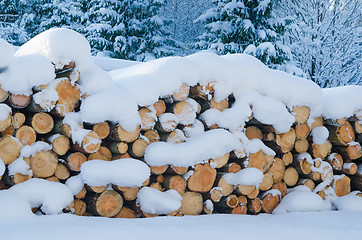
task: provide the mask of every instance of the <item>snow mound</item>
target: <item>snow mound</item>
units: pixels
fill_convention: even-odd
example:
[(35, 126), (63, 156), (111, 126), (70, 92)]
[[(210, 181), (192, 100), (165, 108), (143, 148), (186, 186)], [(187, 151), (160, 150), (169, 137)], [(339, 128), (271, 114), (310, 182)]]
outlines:
[(362, 211), (362, 197), (356, 195), (356, 194), (361, 192), (357, 191), (354, 191), (347, 195), (340, 197), (338, 197), (332, 201), (333, 205), (335, 206), (337, 210), (345, 210), (358, 211)]
[(222, 129), (214, 129), (188, 138), (185, 143), (174, 144), (163, 142), (158, 142), (150, 144), (146, 149), (144, 158), (147, 164), (151, 166), (160, 166), (168, 164), (174, 166), (186, 167), (193, 166), (199, 163), (203, 163), (212, 158), (220, 157), (229, 152), (240, 148), (241, 143), (239, 141), (234, 135), (227, 131)]
[(75, 176), (73, 176), (71, 177), (66, 180), (65, 185), (66, 185), (70, 188), (73, 193), (73, 195), (76, 195), (83, 189), (84, 185), (84, 181), (81, 175), (79, 174)]
[(253, 185), (257, 187), (259, 186), (259, 185), (263, 180), (264, 175), (259, 169), (255, 168), (245, 168), (236, 173), (226, 173), (223, 177), (228, 184), (233, 185)]
[(88, 161), (82, 164), (81, 169), (81, 174), (83, 179), (85, 183), (91, 186), (106, 186), (112, 184), (123, 187), (140, 187), (150, 176), (150, 170), (148, 166), (144, 163), (138, 160), (128, 158), (130, 159), (121, 159), (110, 161), (98, 160), (94, 160)]
[(148, 187), (144, 187), (137, 193), (137, 203), (141, 208), (142, 211), (146, 213), (160, 215), (167, 214), (174, 211), (178, 210), (181, 206), (182, 197), (177, 191), (172, 189), (164, 192), (162, 192), (156, 189)]
[(329, 132), (327, 128), (323, 126), (319, 127), (317, 127), (312, 130), (311, 134), (313, 138), (313, 143), (318, 144), (316, 145), (321, 145), (325, 143), (329, 136)]
[(7, 42), (3, 39), (0, 38), (0, 73), (3, 72), (1, 71), (6, 69), (6, 68), (14, 58), (14, 51), (12, 46)]
[(0, 218), (19, 217), (25, 217), (32, 216), (33, 214), (31, 210), (31, 208), (28, 202), (25, 198), (13, 191), (9, 190), (1, 190), (0, 193)]
[(291, 212), (311, 212), (326, 211), (331, 210), (331, 206), (330, 202), (324, 200), (317, 194), (312, 192), (308, 187), (304, 186), (299, 186), (289, 191), (286, 196), (282, 199), (280, 203), (273, 212), (273, 214), (281, 214)]
[(33, 178), (25, 182), (16, 185), (10, 188), (9, 192), (10, 191), (20, 195), (26, 199), (32, 208), (41, 206), (41, 210), (46, 214), (58, 214), (73, 201), (73, 194), (71, 190), (65, 185), (61, 183), (56, 182), (52, 182), (42, 179)]

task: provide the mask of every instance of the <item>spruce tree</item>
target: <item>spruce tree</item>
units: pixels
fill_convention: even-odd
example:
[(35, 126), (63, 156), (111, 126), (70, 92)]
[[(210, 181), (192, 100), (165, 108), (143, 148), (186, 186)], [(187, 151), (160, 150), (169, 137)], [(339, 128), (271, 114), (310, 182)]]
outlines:
[(269, 66), (275, 68), (281, 68), (277, 66), (285, 63), (289, 60), (290, 52), (288, 48), (280, 40), (280, 35), (285, 31), (285, 23), (284, 19), (276, 18), (272, 13), (272, 0), (213, 0), (214, 7), (210, 9), (196, 20), (204, 23), (205, 30), (196, 44), (197, 49), (214, 49), (218, 54), (235, 53), (247, 53), (255, 56)]

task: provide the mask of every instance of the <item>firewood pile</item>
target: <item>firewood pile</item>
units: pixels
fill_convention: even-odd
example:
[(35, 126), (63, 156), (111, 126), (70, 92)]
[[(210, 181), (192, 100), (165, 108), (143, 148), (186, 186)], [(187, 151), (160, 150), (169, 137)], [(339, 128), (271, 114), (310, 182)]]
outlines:
[[(258, 139), (275, 152), (275, 157), (261, 150), (251, 153), (235, 150), (215, 159), (205, 159), (204, 163), (189, 167), (173, 165), (150, 166), (151, 176), (143, 185), (162, 191), (174, 189), (182, 196), (182, 205), (179, 209), (168, 214), (175, 216), (221, 213), (246, 214), (271, 213), (287, 193), (287, 189), (300, 185), (305, 185), (324, 199), (332, 192), (339, 197), (347, 194), (354, 190), (362, 190), (362, 175), (357, 173), (357, 165), (361, 163), (362, 151), (362, 111), (357, 112), (354, 116), (348, 119), (325, 119), (319, 117), (307, 123), (310, 116), (310, 109), (305, 106), (297, 106), (290, 110), (296, 121), (287, 133), (279, 133), (271, 125), (263, 124), (251, 116), (242, 131), (249, 140)], [(1, 137), (0, 142), (0, 157), (6, 166), (6, 170), (0, 181), (0, 189), (6, 189), (30, 179), (30, 175), (19, 173), (11, 174), (9, 167), (20, 155), (25, 146), (41, 141), (49, 143), (53, 148), (23, 155), (32, 172), (32, 177), (63, 183), (72, 176), (78, 175), (84, 162), (96, 159), (110, 161), (117, 159), (132, 158), (145, 161), (145, 152), (148, 146), (159, 141), (177, 144), (183, 143), (190, 130), (198, 123), (205, 131), (220, 128), (217, 124), (209, 125), (199, 116), (208, 109), (228, 110), (236, 100), (232, 95), (218, 103), (213, 96), (213, 83), (191, 86), (184, 84), (175, 92), (167, 97), (160, 98), (153, 105), (139, 108), (138, 112), (143, 123), (133, 132), (126, 132), (121, 125), (110, 122), (102, 122), (95, 124), (84, 122), (81, 128), (88, 130), (80, 144), (72, 141), (72, 127), (62, 121), (67, 113), (79, 111), (79, 107), (87, 96), (82, 95), (77, 83), (81, 76), (74, 68), (75, 63), (71, 62), (60, 69), (55, 69), (56, 79), (52, 82), (59, 97), (57, 101), (34, 101), (34, 96), (46, 95), (46, 85), (33, 89), (33, 95), (29, 96), (13, 94), (0, 90), (0, 101), (11, 108), (11, 112), (0, 124)], [(141, 210), (140, 206), (136, 203), (137, 195), (141, 187), (109, 186), (95, 186), (85, 185), (68, 208), (63, 210), (79, 215), (124, 218), (148, 217), (156, 215)], [(232, 185), (223, 178), (227, 173), (235, 173), (248, 168), (258, 168), (264, 175), (262, 183), (254, 185)], [(323, 126), (329, 130), (329, 139), (320, 144), (312, 139), (312, 130)]]

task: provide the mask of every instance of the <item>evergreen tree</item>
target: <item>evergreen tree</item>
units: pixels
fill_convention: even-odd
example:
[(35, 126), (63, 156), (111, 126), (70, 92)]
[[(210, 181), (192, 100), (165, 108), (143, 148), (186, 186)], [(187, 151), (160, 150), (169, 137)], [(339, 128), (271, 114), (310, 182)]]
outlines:
[(284, 64), (289, 60), (290, 56), (289, 48), (284, 45), (280, 40), (280, 35), (285, 31), (285, 19), (277, 18), (272, 14), (272, 0), (213, 0), (214, 7), (210, 9), (196, 20), (204, 23), (205, 31), (199, 38), (196, 47), (200, 49), (214, 49), (218, 54), (235, 53), (246, 53), (251, 54), (258, 58), (266, 64), (271, 67), (277, 68), (279, 64)]
[(137, 0), (139, 1), (129, 0), (118, 1), (112, 0), (94, 0), (89, 3), (89, 11), (87, 15), (87, 25), (84, 32), (91, 45), (94, 49), (95, 53), (99, 51), (106, 52), (113, 57), (142, 61), (165, 56), (172, 55), (178, 46), (175, 41), (169, 37), (170, 33), (168, 29), (169, 21), (158, 15), (164, 0)]

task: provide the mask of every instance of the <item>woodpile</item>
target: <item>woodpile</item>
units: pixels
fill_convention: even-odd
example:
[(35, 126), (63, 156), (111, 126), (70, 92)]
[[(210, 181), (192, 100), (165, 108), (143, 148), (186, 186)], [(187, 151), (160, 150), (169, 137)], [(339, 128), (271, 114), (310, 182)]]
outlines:
[[(313, 190), (324, 183), (316, 192), (324, 199), (332, 188), (337, 196), (343, 196), (354, 190), (362, 190), (362, 175), (357, 173), (357, 165), (362, 163), (362, 125), (356, 115), (348, 119), (324, 119), (320, 117), (311, 122), (309, 108), (305, 106), (297, 106), (289, 111), (295, 116), (295, 124), (286, 133), (279, 133), (270, 125), (263, 124), (251, 117), (243, 131), (248, 139), (259, 139), (276, 153), (274, 157), (261, 150), (250, 154), (234, 151), (191, 167), (184, 167), (168, 165), (150, 166), (152, 177), (144, 185), (163, 191), (174, 189), (182, 196), (182, 205), (180, 209), (169, 214), (175, 216), (219, 213), (246, 214), (271, 213), (287, 193), (287, 189), (299, 185), (304, 185)], [(122, 126), (112, 122), (101, 122), (96, 124), (84, 123), (81, 127), (88, 130), (81, 143), (73, 143), (70, 126), (62, 122), (66, 113), (79, 111), (82, 99), (79, 88), (74, 81), (81, 77), (78, 71), (73, 70), (74, 62), (61, 69), (57, 69), (56, 88), (59, 98), (56, 102), (48, 102), (36, 103), (32, 97), (7, 93), (1, 89), (1, 101), (12, 108), (12, 114), (6, 119), (0, 122), (0, 157), (7, 167), (20, 156), (22, 147), (41, 141), (51, 144), (51, 149), (39, 151), (24, 158), (35, 177), (63, 183), (72, 176), (79, 174), (82, 164), (87, 161), (97, 159), (109, 161), (130, 157), (144, 161), (145, 149), (154, 142), (162, 141), (177, 144), (184, 142), (187, 129), (193, 127), (196, 118), (203, 123), (205, 131), (220, 127), (215, 124), (208, 126), (199, 116), (208, 109), (214, 108), (223, 111), (231, 107), (235, 100), (232, 95), (218, 103), (213, 96), (213, 82), (204, 85), (188, 86), (184, 83), (179, 89), (169, 96), (161, 98), (151, 106), (140, 106), (139, 113), (142, 123), (134, 132), (127, 132)], [(97, 187), (85, 185), (68, 209), (63, 210), (79, 215), (124, 218), (151, 217), (156, 215), (141, 211), (136, 202), (139, 187), (105, 186)], [(259, 168), (264, 175), (263, 181), (258, 185), (229, 185), (222, 176), (227, 173), (238, 173), (242, 168)], [(29, 176), (18, 173), (10, 175), (8, 169), (0, 180), (0, 185), (4, 189), (28, 180)], [(314, 143), (311, 134), (313, 128), (325, 126), (329, 132), (329, 139), (322, 144)], [(44, 88), (34, 89), (34, 94), (44, 92)]]

